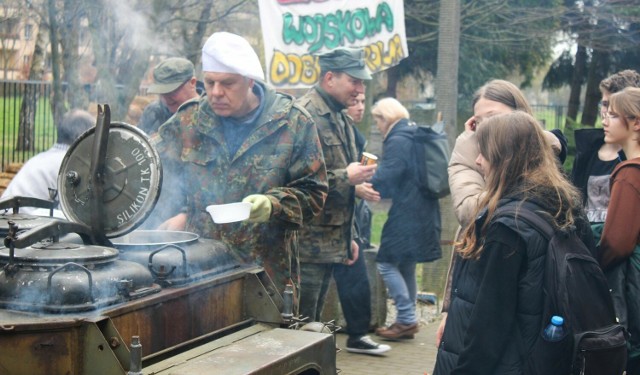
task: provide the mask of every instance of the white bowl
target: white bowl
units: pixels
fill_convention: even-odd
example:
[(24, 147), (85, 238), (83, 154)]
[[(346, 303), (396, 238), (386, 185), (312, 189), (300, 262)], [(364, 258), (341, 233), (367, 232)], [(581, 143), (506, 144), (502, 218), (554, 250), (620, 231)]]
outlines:
[(214, 222), (218, 224), (236, 222), (245, 220), (249, 218), (252, 204), (248, 202), (236, 202), (234, 203), (215, 205), (210, 205), (206, 207), (207, 212), (210, 214)]

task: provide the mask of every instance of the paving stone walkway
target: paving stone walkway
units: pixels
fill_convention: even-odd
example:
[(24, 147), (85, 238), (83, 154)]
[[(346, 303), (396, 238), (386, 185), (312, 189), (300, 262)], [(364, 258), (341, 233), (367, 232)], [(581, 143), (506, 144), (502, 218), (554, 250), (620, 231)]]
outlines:
[[(395, 341), (383, 341), (393, 348), (383, 356), (375, 356), (350, 353), (346, 351), (346, 334), (337, 334), (337, 346), (342, 349), (337, 355), (337, 365), (340, 375), (419, 375), (432, 374), (437, 351), (435, 344), (435, 335), (440, 319), (428, 323), (421, 322), (420, 331), (413, 340)], [(372, 333), (371, 336), (375, 341), (384, 342)]]

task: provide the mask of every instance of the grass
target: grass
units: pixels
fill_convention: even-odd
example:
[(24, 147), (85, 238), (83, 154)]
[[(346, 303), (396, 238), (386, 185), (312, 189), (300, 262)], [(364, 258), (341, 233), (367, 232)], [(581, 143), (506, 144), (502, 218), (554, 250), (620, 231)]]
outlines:
[(375, 212), (374, 210), (372, 219), (371, 236), (371, 243), (377, 245), (381, 244), (380, 243), (382, 228), (387, 219), (388, 216), (386, 212)]
[(20, 109), (22, 102), (22, 97), (6, 97), (0, 97), (0, 139), (2, 139), (2, 151), (1, 155), (3, 164), (10, 162), (24, 162), (31, 156), (47, 149), (53, 144), (56, 138), (56, 130), (51, 112), (49, 99), (46, 97), (39, 98), (36, 108), (34, 131), (32, 142), (33, 146), (33, 151), (16, 151), (18, 137)]

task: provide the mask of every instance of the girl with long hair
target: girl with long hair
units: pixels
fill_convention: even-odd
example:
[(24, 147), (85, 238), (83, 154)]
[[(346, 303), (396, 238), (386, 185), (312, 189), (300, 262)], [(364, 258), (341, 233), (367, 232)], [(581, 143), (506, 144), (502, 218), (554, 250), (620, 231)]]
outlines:
[(556, 229), (567, 229), (577, 225), (580, 237), (592, 247), (593, 241), (587, 241), (591, 233), (582, 209), (579, 193), (559, 169), (556, 157), (542, 129), (532, 116), (520, 111), (493, 116), (483, 121), (476, 129), (479, 151), (476, 163), (484, 176), (485, 184), (484, 193), (480, 195), (474, 218), (463, 232), (460, 240), (456, 245), (456, 265), (452, 279), (452, 292), (446, 325), (438, 351), (435, 374), (521, 374), (523, 369), (519, 343), (532, 343), (538, 333), (542, 310), (542, 288), (547, 242), (543, 236), (523, 221), (513, 217), (495, 217), (494, 213), (498, 207), (513, 201), (518, 207), (522, 204), (535, 205), (537, 211)]
[[(484, 120), (496, 115), (518, 111), (533, 115), (532, 110), (525, 97), (517, 86), (506, 80), (495, 79), (488, 82), (476, 91), (472, 100), (473, 114), (465, 123), (465, 130), (457, 138), (452, 153), (448, 171), (451, 196), (455, 214), (460, 226), (456, 239), (460, 238), (461, 231), (474, 219), (473, 215), (484, 194), (485, 182), (480, 168), (474, 163), (479, 153), (476, 132), (477, 127), (482, 124)], [(447, 320), (447, 314), (451, 293), (451, 279), (455, 265), (455, 257), (452, 257), (443, 299), (442, 319), (436, 334), (436, 345), (438, 345)], [(544, 131), (545, 138), (550, 144), (561, 164), (566, 153), (566, 139), (558, 129), (551, 131)]]

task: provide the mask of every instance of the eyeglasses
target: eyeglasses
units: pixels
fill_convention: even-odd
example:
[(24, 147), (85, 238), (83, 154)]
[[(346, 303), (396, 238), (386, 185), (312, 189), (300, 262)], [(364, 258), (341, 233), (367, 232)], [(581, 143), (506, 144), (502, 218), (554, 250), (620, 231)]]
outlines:
[(600, 113), (603, 120), (607, 120), (620, 118), (619, 117), (619, 115), (617, 114), (604, 111)]

